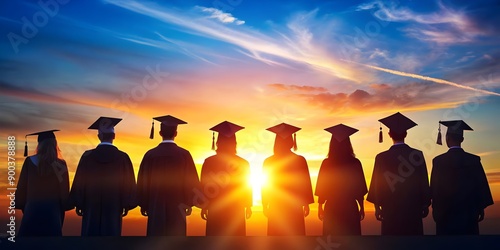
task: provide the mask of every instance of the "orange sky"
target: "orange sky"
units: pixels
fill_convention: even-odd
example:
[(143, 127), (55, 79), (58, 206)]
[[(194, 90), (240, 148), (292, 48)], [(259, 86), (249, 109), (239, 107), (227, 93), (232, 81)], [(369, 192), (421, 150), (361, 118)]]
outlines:
[[(152, 118), (169, 114), (189, 122), (180, 127), (176, 142), (191, 152), (199, 171), (204, 159), (211, 155), (211, 127), (225, 120), (246, 127), (237, 134), (239, 155), (249, 161), (254, 175), (259, 173), (264, 159), (272, 154), (274, 134), (264, 129), (283, 122), (303, 128), (297, 133), (298, 153), (307, 159), (314, 189), (320, 164), (327, 154), (330, 134), (322, 129), (341, 123), (359, 129), (351, 138), (355, 153), (362, 163), (366, 181), (369, 187), (375, 156), (390, 147), (391, 143), (384, 126), (384, 143), (378, 143), (379, 119), (399, 111), (419, 124), (408, 132), (407, 144), (423, 151), (430, 175), (432, 158), (447, 151), (446, 146), (435, 145), (439, 120), (464, 119), (475, 131), (465, 133), (464, 150), (480, 156), (490, 184), (494, 200), (500, 201), (500, 129), (497, 116), (500, 105), (497, 90), (500, 86), (498, 41), (500, 33), (487, 17), (496, 15), (497, 10), (481, 4), (469, 5), (414, 1), (385, 5), (381, 2), (319, 1), (296, 1), (292, 4), (269, 0), (264, 7), (259, 1), (234, 1), (242, 4), (223, 11), (189, 2), (146, 2), (105, 0), (72, 2), (60, 8), (62, 15), (51, 16), (50, 25), (39, 29), (39, 35), (15, 50), (7, 39), (0, 40), (0, 101), (0, 167), (6, 165), (6, 136), (16, 136), (16, 162), (18, 174), (23, 162), (24, 134), (58, 128), (57, 138), (72, 181), (81, 154), (99, 144), (95, 132), (86, 129), (100, 116), (116, 117), (124, 119), (116, 127), (116, 146), (130, 155), (136, 174), (143, 155), (160, 142), (160, 138), (148, 139)], [(21, 1), (8, 1), (0, 24), (10, 32), (22, 32), (21, 18), (32, 15), (39, 6)], [(6, 169), (2, 167), (0, 173), (0, 217), (5, 218)], [(248, 222), (252, 232), (262, 234), (265, 219), (257, 214)], [(135, 209), (126, 221), (127, 232), (133, 232), (133, 218), (144, 223)], [(312, 234), (318, 232), (318, 221), (313, 211), (308, 223)], [(259, 189), (255, 186), (254, 211), (260, 211)], [(202, 223), (193, 218), (194, 234), (199, 234)], [(30, 138), (28, 144), (32, 155), (36, 147), (36, 138)], [(489, 221), (499, 219), (500, 215), (486, 212)], [(373, 218), (362, 225), (374, 229)], [(366, 27), (378, 27), (377, 33)], [(367, 203), (366, 210), (373, 210), (372, 205)]]

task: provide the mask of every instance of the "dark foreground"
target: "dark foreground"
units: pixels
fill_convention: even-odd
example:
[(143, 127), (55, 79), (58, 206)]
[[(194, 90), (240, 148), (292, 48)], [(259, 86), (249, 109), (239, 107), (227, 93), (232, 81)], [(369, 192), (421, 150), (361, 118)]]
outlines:
[(404, 237), (380, 236), (326, 237), (309, 236), (305, 237), (262, 237), (258, 236), (242, 237), (201, 237), (197, 236), (183, 237), (61, 237), (52, 237), (44, 238), (40, 237), (28, 238), (17, 238), (15, 243), (11, 243), (5, 238), (0, 239), (0, 249), (89, 249), (93, 250), (100, 249), (183, 249), (222, 249), (261, 250), (290, 249), (321, 250), (346, 249), (401, 249), (405, 250), (420, 249), (500, 249), (500, 235), (485, 235), (481, 236), (426, 236)]

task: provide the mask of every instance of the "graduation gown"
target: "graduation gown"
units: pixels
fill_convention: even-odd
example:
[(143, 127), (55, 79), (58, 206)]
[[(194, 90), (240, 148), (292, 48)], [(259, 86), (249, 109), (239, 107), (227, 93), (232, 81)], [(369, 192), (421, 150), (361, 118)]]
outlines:
[(263, 186), (262, 191), (262, 201), (264, 205), (268, 204), (269, 208), (268, 213), (268, 235), (272, 236), (289, 235), (305, 235), (305, 224), (303, 207), (314, 202), (310, 177), (307, 163), (304, 157), (303, 157), (290, 152), (284, 155), (273, 155), (265, 160), (263, 168), (264, 172), (268, 177), (268, 183)]
[(318, 196), (318, 201), (321, 205), (326, 201), (324, 209), (323, 228), (323, 235), (361, 235), (361, 227), (359, 211), (357, 199), (363, 200), (364, 196), (367, 192), (367, 188), (361, 163), (358, 159), (354, 158), (348, 162), (342, 163), (336, 163), (333, 159), (327, 158), (322, 163), (319, 172), (315, 191), (315, 195)]
[(81, 236), (120, 236), (122, 227), (122, 213), (124, 208), (130, 210), (136, 207), (135, 197), (136, 187), (134, 171), (131, 161), (128, 155), (112, 145), (108, 145), (102, 144), (91, 150), (86, 151), (82, 156), (78, 165), (74, 179), (70, 195), (71, 200), (75, 206), (83, 210)]
[(69, 187), (69, 180), (67, 166), (65, 160), (56, 160), (49, 169), (48, 173), (43, 174), (39, 173), (38, 155), (25, 158), (19, 178), (16, 193), (16, 209), (22, 209), (23, 215), (18, 234), (20, 237), (25, 236), (62, 236), (62, 228), (64, 220), (65, 211), (72, 208), (68, 205)]
[(367, 198), (366, 200), (382, 207), (382, 213), (383, 217), (381, 235), (423, 235), (422, 210), (430, 205), (430, 193), (427, 170), (424, 157), (421, 151), (412, 148), (405, 144), (393, 145), (389, 150), (388, 150), (377, 155)]
[(205, 196), (208, 200), (208, 212), (206, 224), (206, 236), (246, 236), (245, 207), (251, 207), (253, 202), (252, 193), (252, 188), (249, 184), (250, 167), (248, 162), (239, 156), (232, 154), (219, 153), (210, 157), (205, 160), (202, 167), (200, 180)]
[(186, 216), (184, 210), (195, 205), (195, 197), (196, 191), (201, 191), (197, 171), (191, 155), (188, 151), (178, 146), (174, 143), (160, 143), (158, 146), (148, 151), (145, 155), (141, 163), (138, 175), (137, 187), (138, 189), (138, 205), (147, 211), (148, 215), (147, 236), (186, 236)]
[(484, 170), (480, 161), (480, 157), (466, 152), (460, 148), (452, 148), (445, 153), (434, 158), (431, 176), (431, 190), (433, 213), (433, 217), (436, 223), (436, 233), (439, 235), (452, 235), (479, 234), (478, 218), (480, 211), (493, 203), (492, 197)]

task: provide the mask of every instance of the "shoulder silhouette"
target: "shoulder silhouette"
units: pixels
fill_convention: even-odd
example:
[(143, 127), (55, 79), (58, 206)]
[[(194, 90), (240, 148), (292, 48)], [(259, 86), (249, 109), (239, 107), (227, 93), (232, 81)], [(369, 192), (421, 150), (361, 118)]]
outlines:
[[(66, 162), (61, 158), (54, 132), (59, 130), (46, 131), (29, 134), (27, 136), (34, 135), (38, 135), (38, 143), (36, 154), (25, 159), (19, 178), (16, 193), (16, 209), (22, 209), (23, 216), (19, 230), (19, 236), (62, 236), (62, 228), (66, 211), (71, 209), (68, 203), (69, 189), (69, 180)], [(27, 145), (24, 152), (27, 156)]]
[[(491, 193), (480, 159), (480, 157), (466, 152), (460, 147), (464, 139), (463, 134), (463, 130), (471, 130), (473, 129), (462, 120), (457, 120), (453, 121), (442, 121), (439, 123), (448, 127), (446, 135), (446, 143), (449, 148), (447, 152), (434, 158), (431, 176), (431, 190), (433, 213), (433, 217), (436, 224), (436, 235), (475, 235), (479, 234), (479, 227), (478, 223), (484, 219), (484, 209), (488, 206), (493, 204)], [(438, 143), (442, 140), (438, 139)]]
[(367, 189), (361, 162), (355, 156), (349, 137), (359, 130), (340, 124), (326, 129), (324, 129), (332, 134), (329, 149), (328, 158), (322, 162), (318, 176), (315, 193), (318, 197), (318, 216), (323, 222), (323, 235), (327, 236), (332, 235), (361, 235), (361, 225), (360, 221), (364, 219), (364, 206), (363, 202)]
[(382, 235), (423, 235), (423, 224), (422, 219), (428, 215), (430, 202), (430, 194), (426, 163), (422, 152), (405, 144), (404, 140), (407, 134), (407, 130), (417, 125), (417, 124), (399, 112), (379, 120), (390, 129), (389, 134), (394, 144), (390, 149), (377, 155), (375, 159), (375, 164), (367, 200), (375, 204), (375, 213), (377, 220), (381, 221)]
[[(138, 174), (137, 189), (138, 204), (141, 208), (141, 214), (148, 217), (147, 232), (147, 236), (186, 236), (186, 216), (190, 215), (192, 211), (192, 207), (196, 202), (196, 194), (200, 189), (197, 171), (191, 154), (186, 150), (178, 146), (174, 143), (174, 139), (177, 135), (177, 125), (187, 123), (169, 115), (153, 118), (161, 122), (159, 133), (163, 140), (158, 146), (148, 151), (143, 157)], [(152, 127), (152, 134), (154, 130)]]
[(310, 177), (307, 163), (304, 157), (295, 154), (291, 152), (291, 148), (297, 149), (295, 134), (300, 128), (284, 123), (280, 124), (267, 129), (276, 134), (274, 146), (274, 154), (264, 161), (263, 171), (268, 177), (268, 183), (262, 189), (262, 202), (264, 213), (268, 219), (268, 235), (276, 236), (285, 235), (305, 235), (305, 222), (304, 217), (309, 214), (309, 204), (314, 203)]
[(88, 128), (98, 131), (98, 137), (101, 142), (95, 149), (89, 150), (83, 154), (77, 167), (70, 195), (72, 203), (76, 208), (77, 215), (82, 216), (81, 236), (120, 236), (122, 228), (122, 218), (128, 214), (128, 211), (136, 207), (135, 200), (136, 185), (134, 171), (130, 158), (126, 153), (121, 151), (112, 144), (115, 137), (115, 132), (114, 127), (122, 120), (118, 118), (101, 117)]
[(235, 133), (244, 128), (233, 123), (225, 121), (209, 129), (218, 133), (217, 142), (214, 141), (215, 136), (213, 136), (213, 146), (218, 146), (216, 150), (217, 154), (206, 159), (203, 164), (200, 178), (202, 189), (207, 201), (202, 207), (201, 217), (206, 221), (206, 236), (246, 236), (246, 224), (245, 219), (251, 218), (252, 210), (252, 188), (249, 184), (250, 165), (247, 161), (236, 155), (236, 138)]

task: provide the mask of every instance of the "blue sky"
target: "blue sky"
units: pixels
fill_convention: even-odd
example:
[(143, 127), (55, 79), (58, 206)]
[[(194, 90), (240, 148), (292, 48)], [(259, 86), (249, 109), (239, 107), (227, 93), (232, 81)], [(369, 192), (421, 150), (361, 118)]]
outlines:
[[(209, 154), (199, 138), (210, 137), (208, 129), (222, 120), (229, 120), (246, 126), (248, 133), (241, 138), (248, 145), (257, 138), (259, 143), (269, 144), (269, 136), (260, 134), (263, 129), (283, 121), (303, 127), (304, 153), (315, 159), (325, 155), (326, 147), (313, 147), (315, 138), (325, 144), (329, 138), (322, 133), (323, 128), (343, 122), (360, 129), (359, 145), (376, 140), (379, 119), (397, 111), (407, 114), (420, 124), (411, 142), (436, 137), (438, 120), (464, 119), (475, 129), (474, 136), (466, 137), (472, 152), (484, 155), (484, 160), (491, 165), (500, 158), (498, 142), (500, 132), (495, 114), (500, 106), (500, 46), (500, 18), (497, 14), (500, 4), (496, 1), (297, 1), (286, 3), (279, 1), (218, 0), (212, 1), (53, 1), (48, 10), (37, 1), (10, 1), (3, 3), (0, 12), (0, 104), (2, 134), (23, 135), (30, 132), (58, 127), (62, 129), (61, 138), (69, 155), (77, 159), (83, 150), (92, 146), (97, 140), (86, 129), (99, 115), (125, 118), (121, 130), (123, 147), (136, 153), (134, 161), (138, 162), (145, 151), (133, 143), (148, 136), (151, 117), (166, 114), (176, 115), (190, 122), (186, 135), (178, 139), (190, 147), (199, 161)], [(368, 165), (376, 153), (389, 145), (385, 144), (361, 151)], [(269, 146), (248, 146), (256, 152), (264, 155), (269, 152)], [(428, 153), (428, 159), (443, 152), (443, 148)], [(500, 171), (496, 166), (487, 166), (491, 172)]]
[[(68, 166), (71, 181), (82, 153), (98, 144), (95, 131), (86, 129), (100, 116), (124, 118), (116, 127), (117, 138), (113, 143), (129, 154), (137, 172), (144, 153), (159, 143), (160, 138), (148, 139), (152, 117), (171, 114), (189, 123), (180, 127), (176, 142), (190, 151), (199, 170), (205, 158), (211, 155), (211, 127), (225, 120), (246, 127), (237, 133), (239, 155), (250, 162), (252, 174), (258, 177), (264, 159), (272, 154), (274, 135), (264, 129), (284, 122), (303, 128), (297, 133), (298, 153), (307, 159), (314, 187), (320, 162), (327, 156), (330, 134), (322, 129), (341, 123), (359, 129), (351, 138), (355, 153), (362, 163), (366, 181), (369, 186), (375, 156), (391, 146), (386, 127), (384, 143), (378, 143), (379, 119), (400, 111), (419, 125), (408, 131), (407, 144), (423, 151), (429, 173), (432, 169), (432, 158), (447, 151), (447, 147), (435, 145), (439, 120), (464, 119), (475, 131), (465, 133), (464, 149), (481, 157), (495, 201), (500, 201), (500, 131), (498, 115), (500, 108), (500, 1), (471, 1), (276, 1), (222, 0), (199, 1), (69, 0), (19, 1), (2, 1), (0, 7), (0, 143), (6, 144), (6, 136), (17, 136), (17, 167), (21, 169), (24, 134), (58, 128), (57, 139)], [(496, 205), (486, 211), (487, 218), (499, 218)], [(29, 138), (30, 155), (34, 153), (36, 139)], [(5, 155), (0, 157), (0, 162), (8, 161)], [(136, 218), (143, 218), (134, 210)], [(260, 204), (255, 196), (254, 205)]]

